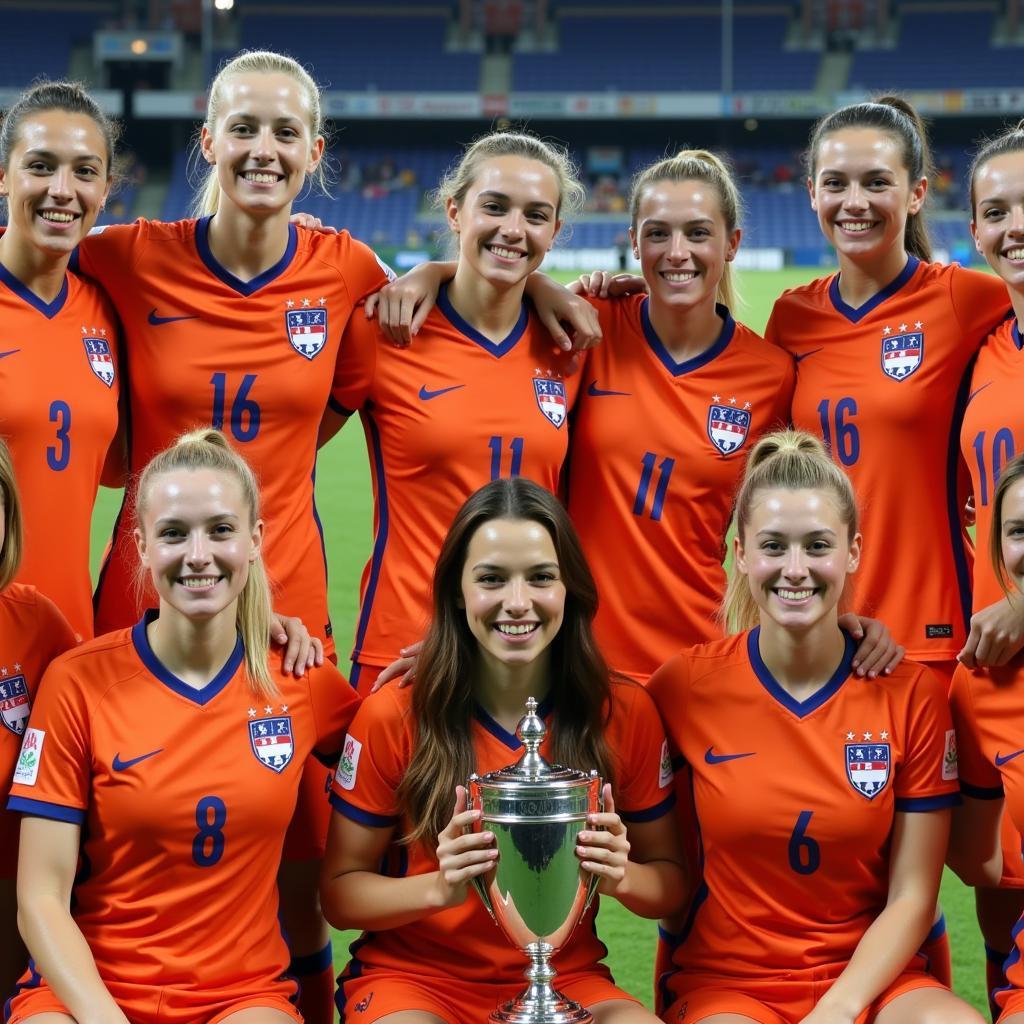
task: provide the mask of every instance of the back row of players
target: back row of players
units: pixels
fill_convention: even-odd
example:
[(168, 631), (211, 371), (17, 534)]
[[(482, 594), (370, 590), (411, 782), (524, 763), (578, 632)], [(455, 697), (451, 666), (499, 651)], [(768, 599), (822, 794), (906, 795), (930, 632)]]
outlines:
[[(200, 218), (169, 225), (141, 222), (86, 237), (110, 189), (114, 129), (82, 91), (62, 84), (38, 86), (11, 108), (0, 131), (0, 158), (10, 223), (0, 242), (3, 408), (0, 431), (9, 441), (26, 509), (22, 580), (54, 599), (81, 638), (93, 634), (88, 572), (89, 515), (100, 479), (138, 471), (180, 432), (202, 422), (221, 428), (258, 472), (268, 532), (263, 549), (279, 609), (300, 616), (332, 655), (323, 548), (312, 495), (316, 448), (355, 410), (364, 422), (374, 477), (376, 537), (364, 578), (351, 679), (362, 690), (430, 620), (429, 581), (451, 519), (466, 497), (487, 481), (524, 475), (555, 491), (562, 486), (602, 598), (596, 634), (612, 667), (642, 681), (681, 647), (722, 635), (715, 613), (725, 580), (720, 557), (742, 465), (757, 436), (788, 419), (820, 436), (853, 479), (866, 509), (855, 607), (882, 620), (911, 656), (950, 678), (958, 651), (967, 663), (1006, 663), (1024, 637), (1024, 616), (982, 558), (972, 567), (962, 517), (964, 465), (973, 478), (980, 538), (989, 536), (995, 485), (1021, 434), (1014, 399), (1020, 338), (1008, 308), (1024, 298), (1024, 132), (1010, 131), (982, 148), (972, 170), (972, 224), (979, 249), (1004, 281), (931, 262), (924, 219), (929, 161), (925, 136), (914, 112), (898, 100), (846, 107), (816, 125), (809, 150), (811, 204), (840, 261), (840, 273), (780, 297), (763, 341), (730, 317), (730, 265), (740, 244), (740, 198), (725, 166), (709, 152), (689, 151), (644, 170), (633, 188), (630, 231), (649, 294), (621, 299), (575, 297), (535, 272), (583, 192), (561, 152), (529, 136), (496, 133), (475, 143), (438, 191), (460, 246), (457, 265), (426, 268), (386, 291), (377, 313), (404, 335), (422, 293), (443, 281), (433, 310), (420, 305), (412, 347), (396, 348), (354, 306), (388, 280), (371, 252), (347, 236), (301, 230), (289, 222), (294, 196), (321, 165), (323, 144), (317, 87), (297, 64), (276, 54), (252, 53), (233, 60), (213, 82), (200, 151), (211, 166)], [(298, 866), (282, 903), (307, 1021), (328, 1019), (331, 957), (315, 902), (315, 875), (326, 830), (323, 768), (306, 767), (301, 803), (284, 854)], [(96, 633), (129, 627), (154, 600), (135, 599), (134, 517), (121, 515), (97, 593)], [(879, 726), (850, 722), (843, 732), (879, 740), (878, 754), (839, 749), (847, 790), (865, 800), (878, 794), (856, 773), (895, 771), (900, 755)], [(12, 736), (25, 727), (29, 633), (5, 635), (4, 725)], [(197, 864), (214, 863), (227, 811), (220, 797), (193, 795), (188, 830), (199, 837)], [(817, 873), (823, 811), (809, 807), (785, 828), (797, 875)], [(1006, 954), (1018, 900), (994, 888), (979, 903), (988, 944)], [(868, 639), (847, 667), (871, 678), (890, 668), (892, 651), (867, 620)], [(774, 692), (781, 710), (809, 719), (842, 681), (841, 672), (802, 702), (783, 684)], [(574, 357), (552, 346), (564, 318), (585, 344), (603, 338), (576, 373)], [(286, 721), (270, 703), (250, 710), (253, 757), (261, 764), (258, 720)], [(159, 679), (161, 664), (144, 629), (135, 646)], [(788, 602), (817, 600), (816, 585), (786, 588)], [(111, 787), (136, 751), (115, 749)], [(932, 969), (942, 975), (943, 937), (929, 946)], [(1018, 852), (1002, 881), (1021, 886)], [(380, 824), (340, 795), (353, 820)], [(44, 818), (58, 802), (42, 800), (27, 809)], [(84, 278), (66, 273), (75, 246)], [(361, 1019), (378, 1018), (367, 993)]]

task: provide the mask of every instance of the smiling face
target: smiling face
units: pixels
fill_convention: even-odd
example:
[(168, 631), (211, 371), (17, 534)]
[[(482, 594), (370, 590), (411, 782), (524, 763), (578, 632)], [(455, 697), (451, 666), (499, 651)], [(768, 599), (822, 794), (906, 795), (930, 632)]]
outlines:
[(833, 495), (826, 490), (769, 488), (754, 494), (743, 535), (735, 540), (736, 569), (745, 576), (764, 625), (766, 618), (786, 629), (804, 631), (826, 620), (834, 621), (848, 575), (855, 571), (859, 563), (861, 539), (859, 533), (850, 539)]
[(205, 124), (202, 130), (201, 146), (204, 158), (216, 168), (222, 203), (228, 203), (249, 213), (274, 213), (289, 208), (301, 189), (307, 175), (314, 171), (322, 157), (324, 142), (322, 136), (313, 136), (311, 99), (301, 84), (288, 74), (247, 72), (229, 76), (221, 87), (217, 120), (212, 129)]
[(1008, 487), (1002, 499), (1000, 510), (1001, 515), (1000, 536), (1002, 561), (1009, 579), (1018, 590), (1024, 591), (1024, 478), (1021, 478)]
[(654, 182), (645, 188), (638, 204), (636, 222), (630, 229), (630, 236), (653, 301), (676, 307), (687, 308), (714, 301), (727, 262), (735, 258), (740, 239), (740, 229), (729, 230), (722, 210), (720, 198), (714, 186), (705, 181), (691, 180), (678, 182), (663, 180)]
[(986, 260), (991, 268), (1015, 291), (1024, 291), (1024, 151), (1016, 151), (993, 157), (980, 166), (975, 173), (972, 184), (974, 204), (971, 228), (977, 250)]
[(465, 263), (490, 284), (503, 288), (522, 283), (531, 272), (538, 268), (552, 245), (560, 226), (557, 214), (560, 199), (558, 179), (553, 169), (540, 161), (518, 156), (500, 156), (482, 161), (474, 179), (461, 202), (449, 198), (446, 208), (449, 227), (458, 237), (460, 266)]
[(825, 136), (818, 146), (814, 179), (808, 181), (812, 208), (816, 211), (822, 232), (840, 256), (858, 260), (883, 259), (895, 250), (903, 252), (907, 217), (920, 211), (927, 189), (925, 177), (911, 183), (898, 140), (886, 132), (870, 127), (841, 129)]
[(249, 567), (260, 554), (263, 525), (261, 520), (252, 525), (240, 483), (233, 475), (210, 469), (173, 470), (156, 476), (149, 484), (144, 499), (140, 528), (134, 534), (142, 563), (149, 572), (162, 604), (193, 620), (207, 620), (227, 611), (234, 620), (236, 601), (248, 577)]
[(470, 631), (477, 641), (480, 655), (485, 666), (525, 666), (534, 663), (549, 647), (561, 627), (565, 610), (566, 589), (561, 580), (556, 551), (550, 535), (542, 525), (532, 520), (493, 519), (481, 525), (470, 538), (461, 579), (461, 601)]
[(107, 143), (100, 127), (89, 116), (60, 110), (50, 110), (27, 115), (18, 127), (18, 139), (10, 153), (7, 167), (0, 169), (0, 193), (6, 197), (8, 208), (8, 236), (27, 242), (52, 254), (69, 254), (94, 225), (110, 189), (110, 170), (107, 160)]

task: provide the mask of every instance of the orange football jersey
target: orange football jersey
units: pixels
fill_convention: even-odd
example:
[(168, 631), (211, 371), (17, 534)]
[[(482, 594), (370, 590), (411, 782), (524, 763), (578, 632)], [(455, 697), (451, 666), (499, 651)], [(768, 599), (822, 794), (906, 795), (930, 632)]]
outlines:
[(276, 876), (285, 832), (292, 815), (304, 762), (312, 751), (331, 764), (359, 699), (330, 663), (297, 680), (270, 662), (277, 695), (271, 701), (254, 698), (245, 669), (241, 639), (222, 670), (202, 690), (191, 687), (169, 672), (155, 656), (146, 634), (156, 613), (150, 610), (139, 624), (87, 643), (55, 661), (42, 681), (14, 774), (9, 810), (81, 825), (84, 872), (75, 880), (73, 917), (88, 942), (101, 977), (149, 987), (156, 1003), (162, 989), (190, 992), (295, 993), (296, 983), (284, 976), (290, 957), (279, 927)]
[[(371, 251), (344, 232), (331, 236), (290, 227), (288, 247), (276, 265), (248, 283), (240, 281), (218, 263), (208, 244), (209, 218), (168, 224), (140, 221), (130, 225), (108, 227), (82, 241), (79, 258), (82, 271), (99, 280), (111, 297), (123, 322), (129, 364), (130, 466), (135, 474), (181, 432), (208, 424), (222, 429), (252, 466), (260, 480), (266, 531), (264, 551), (277, 611), (300, 616), (312, 635), (322, 638), (329, 653), (333, 650), (327, 600), (327, 572), (322, 535), (314, 500), (317, 433), (332, 388), (341, 338), (357, 301), (387, 282), (386, 272)], [(133, 585), (137, 562), (129, 514), (133, 495), (129, 489), (97, 590), (97, 628), (102, 631), (129, 626), (141, 614)]]
[(424, 326), (408, 349), (399, 349), (383, 338), (376, 323), (359, 320), (352, 323), (340, 363), (331, 407), (345, 416), (359, 410), (369, 449), (375, 499), (374, 546), (362, 576), (361, 603), (352, 661), (386, 665), (398, 656), (399, 649), (421, 638), (430, 616), (430, 589), (436, 558), (456, 512), (472, 493), (491, 480), (523, 475), (556, 493), (567, 446), (568, 416), (577, 395), (578, 379), (567, 376), (570, 356), (555, 349), (549, 334), (526, 303), (516, 327), (501, 343), (492, 343), (456, 313), (443, 288)]
[(1005, 315), (1008, 305), (1005, 287), (997, 277), (952, 266), (923, 263), (911, 256), (902, 274), (857, 310), (841, 300), (837, 274), (785, 292), (776, 303), (765, 336), (794, 355), (798, 365), (792, 413), (794, 425), (820, 435), (853, 480), (862, 512), (863, 554), (855, 582), (857, 612), (882, 619), (910, 656), (929, 661), (951, 660), (964, 644), (971, 608), (972, 552), (961, 518), (967, 483), (959, 464), (960, 421), (968, 391), (965, 372), (982, 339)]
[[(648, 686), (666, 724), (670, 748), (692, 769), (695, 804), (700, 832), (703, 880), (682, 940), (672, 957), (677, 970), (742, 979), (766, 979), (845, 963), (886, 902), (888, 891), (888, 848), (895, 814), (951, 807), (958, 799), (954, 736), (944, 690), (930, 670), (905, 660), (887, 679), (857, 679), (850, 671), (856, 643), (847, 635), (844, 657), (830, 680), (812, 697), (798, 703), (774, 680), (759, 652), (759, 629), (683, 651), (655, 673)], [(673, 999), (682, 994), (672, 977), (667, 988)]]
[[(0, 778), (6, 793), (17, 760), (38, 683), (50, 661), (76, 644), (75, 634), (55, 604), (31, 586), (13, 583), (0, 593)], [(15, 877), (17, 862), (18, 816), (6, 811), (0, 811), (0, 878), (11, 879)]]
[(726, 583), (722, 562), (735, 493), (749, 451), (762, 433), (787, 424), (795, 372), (791, 358), (733, 319), (725, 307), (717, 308), (723, 322), (722, 333), (713, 346), (697, 358), (679, 364), (669, 354), (650, 322), (646, 295), (617, 300), (592, 300), (599, 311), (604, 342), (589, 353), (572, 427), (569, 469), (569, 508), (598, 586), (601, 602), (595, 625), (603, 654), (616, 669), (643, 681), (680, 648), (720, 636), (715, 616)]
[(93, 636), (92, 591), (89, 564), (91, 516), (106, 456), (117, 429), (119, 378), (116, 316), (97, 286), (68, 273), (61, 292), (51, 304), (44, 303), (0, 264), (0, 432), (10, 448), (22, 504), (26, 543), (17, 580), (34, 585), (56, 603), (80, 638)]
[(1024, 343), (1015, 318), (1010, 318), (996, 328), (981, 347), (974, 364), (960, 435), (961, 451), (971, 476), (976, 518), (973, 606), (975, 612), (1003, 599), (1004, 593), (995, 574), (990, 554), (990, 538), (993, 515), (992, 500), (1003, 466), (1024, 449), (1024, 414), (1020, 399), (1024, 383), (1024, 364), (1021, 350)]
[[(1004, 815), (1008, 813), (1018, 833), (1024, 838), (1024, 749), (1022, 739), (1021, 688), (1024, 684), (1024, 664), (1019, 656), (1008, 665), (1000, 668), (971, 670), (961, 665), (956, 670), (950, 695), (957, 739), (961, 789), (966, 796), (978, 799), (1005, 799)], [(1024, 964), (1020, 961), (1024, 950), (1024, 926), (1019, 922), (1013, 930), (1014, 948), (1004, 967), (1010, 987), (994, 992), (996, 1002), (1003, 1006), (1006, 999), (1015, 994), (1018, 1000), (1024, 985)], [(1021, 873), (1021, 860), (1015, 865), (1006, 865), (1007, 849), (1004, 841), (1004, 873)], [(1022, 859), (1021, 847), (1018, 843), (1018, 857)]]
[[(409, 846), (399, 840), (411, 830), (396, 801), (396, 791), (413, 755), (415, 738), (410, 689), (389, 686), (365, 699), (348, 733), (330, 797), (335, 811), (361, 824), (376, 828), (396, 828), (387, 862), (402, 876), (437, 871), (436, 850), (421, 843)], [(402, 926), (362, 935), (344, 976), (398, 968), (412, 977), (509, 984), (522, 980), (523, 959), (502, 935), (477, 897), (471, 892), (464, 903)], [(612, 683), (612, 705), (607, 738), (614, 760), (616, 807), (624, 822), (654, 820), (669, 812), (674, 802), (664, 732), (652, 700), (637, 683), (626, 681)], [(483, 774), (516, 762), (524, 751), (519, 741), (478, 706), (471, 728), (476, 760), (475, 772)], [(595, 904), (576, 928), (571, 941), (553, 960), (555, 969), (566, 974), (596, 968), (607, 952), (594, 931)], [(550, 732), (540, 752), (550, 757)], [(547, 705), (542, 702), (537, 713), (548, 718)]]

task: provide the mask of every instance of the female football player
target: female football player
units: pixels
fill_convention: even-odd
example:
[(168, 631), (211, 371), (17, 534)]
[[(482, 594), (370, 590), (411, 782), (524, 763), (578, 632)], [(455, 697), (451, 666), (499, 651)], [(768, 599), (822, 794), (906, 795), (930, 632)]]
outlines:
[[(996, 277), (932, 261), (924, 218), (931, 161), (925, 131), (914, 110), (903, 99), (885, 98), (840, 109), (814, 125), (808, 152), (808, 189), (823, 234), (836, 251), (840, 272), (785, 292), (776, 303), (765, 336), (792, 354), (798, 363), (792, 414), (794, 424), (819, 435), (852, 478), (866, 510), (863, 527), (868, 542), (856, 589), (858, 610), (883, 619), (911, 657), (927, 663), (949, 681), (958, 655), (970, 665), (999, 646), (993, 639), (1016, 623), (1019, 643), (1024, 637), (1021, 613), (1004, 600), (972, 616), (970, 546), (963, 520), (965, 478), (959, 471), (960, 419), (971, 395), (966, 370), (982, 339), (1006, 314), (1008, 301)], [(979, 892), (979, 920), (989, 948), (1006, 951), (1009, 926), (1020, 913), (1020, 900), (1005, 894)], [(933, 967), (940, 969), (940, 949), (931, 948)], [(935, 528), (921, 530), (922, 514)]]
[(42, 682), (14, 775), (10, 808), (24, 813), (18, 875), (19, 921), (33, 962), (10, 1006), (10, 1020), (52, 1024), (100, 1020), (125, 1024), (281, 1024), (302, 1019), (297, 1009), (298, 983), (286, 974), (289, 958), (278, 920), (276, 870), (307, 756), (316, 749), (329, 764), (358, 700), (332, 664), (297, 679), (268, 659), (270, 591), (261, 556), (263, 529), (255, 474), (220, 432), (209, 429), (185, 435), (149, 463), (138, 482), (135, 536), (140, 563), (160, 602), (136, 626), (88, 642), (53, 664)]
[[(75, 645), (76, 637), (56, 605), (31, 586), (14, 582), (25, 543), (20, 501), (8, 447), (0, 438), (0, 779), (6, 794), (16, 764), (35, 692), (44, 669), (57, 656)], [(25, 969), (28, 958), (18, 932), (15, 884), (20, 816), (0, 809), (0, 999), (5, 1000), (13, 993), (16, 980)]]
[(754, 446), (736, 503), (734, 557), (723, 611), (735, 635), (685, 651), (660, 668), (648, 685), (668, 728), (669, 743), (690, 768), (702, 846), (703, 881), (689, 932), (674, 951), (675, 971), (663, 980), (669, 1005), (662, 1018), (680, 1024), (776, 1024), (978, 1022), (982, 1019), (929, 973), (918, 950), (932, 921), (949, 830), (949, 809), (957, 800), (955, 747), (944, 686), (929, 669), (905, 661), (884, 678), (858, 680), (851, 675), (855, 642), (838, 624), (839, 603), (862, 558), (854, 488), (817, 439), (804, 433), (769, 434)]
[[(514, 732), (530, 696), (538, 700), (549, 731), (542, 751), (551, 762), (599, 770), (605, 780), (603, 812), (593, 815), (575, 850), (584, 869), (600, 877), (599, 892), (650, 918), (681, 906), (685, 888), (671, 813), (671, 768), (663, 762), (664, 738), (652, 701), (640, 685), (609, 673), (591, 634), (597, 592), (567, 514), (554, 496), (530, 480), (515, 478), (492, 481), (474, 494), (458, 512), (437, 558), (433, 589), (433, 615), (413, 688), (387, 687), (367, 699), (350, 730), (331, 798), (335, 806), (321, 892), (326, 914), (336, 926), (366, 929), (341, 980), (338, 1000), (343, 1019), (394, 1024), (467, 1024), (478, 1021), (523, 989), (523, 959), (500, 933), (467, 883), (487, 872), (497, 857), (491, 832), (470, 830), (480, 811), (467, 809), (464, 782), (471, 771), (486, 772), (516, 761), (523, 750)], [(592, 929), (592, 908), (555, 959), (557, 989), (590, 1009), (598, 1023), (653, 1021), (653, 1017), (615, 985), (603, 963), (604, 949)]]

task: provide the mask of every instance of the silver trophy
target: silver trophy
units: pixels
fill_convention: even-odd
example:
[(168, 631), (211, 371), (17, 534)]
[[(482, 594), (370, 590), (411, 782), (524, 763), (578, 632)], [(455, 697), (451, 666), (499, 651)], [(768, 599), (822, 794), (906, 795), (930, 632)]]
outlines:
[(493, 832), (499, 856), (494, 870), (473, 882), (485, 906), (510, 941), (529, 958), (527, 989), (517, 998), (498, 1007), (489, 1017), (495, 1024), (591, 1024), (592, 1016), (585, 1008), (559, 994), (551, 985), (556, 973), (549, 959), (564, 945), (589, 906), (598, 883), (597, 877), (583, 871), (575, 852), (578, 833), (587, 827), (587, 815), (601, 810), (601, 779), (596, 771), (586, 773), (546, 763), (538, 751), (547, 731), (544, 722), (536, 713), (537, 702), (531, 697), (526, 701), (527, 712), (515, 731), (526, 749), (518, 763), (482, 776), (470, 775), (468, 805), (483, 812), (473, 830)]

